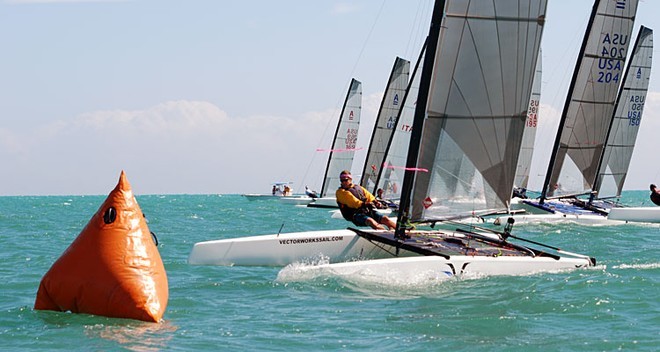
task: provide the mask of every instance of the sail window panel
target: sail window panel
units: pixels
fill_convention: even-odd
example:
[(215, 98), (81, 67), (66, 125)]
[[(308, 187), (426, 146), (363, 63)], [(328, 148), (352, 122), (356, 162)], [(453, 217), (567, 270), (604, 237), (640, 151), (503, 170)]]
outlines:
[(621, 180), (621, 175), (612, 174), (612, 171), (608, 168), (602, 176), (601, 186), (600, 187), (600, 191), (597, 196), (600, 198), (604, 198), (615, 197), (618, 192), (618, 184)]
[[(476, 211), (484, 211), (484, 209), (499, 209), (504, 206), (495, 195), (495, 191), (485, 181), (468, 157), (464, 155), (459, 146), (448, 133), (442, 132), (435, 150), (421, 150), (420, 167), (429, 162), (429, 155), (435, 155), (435, 167), (428, 173), (417, 173), (416, 178), (417, 184), (429, 184), (426, 192), (421, 191), (413, 197), (418, 201), (413, 202), (413, 219), (438, 219), (471, 214)], [(427, 119), (427, 131), (440, 129), (443, 124), (442, 119)], [(425, 194), (431, 195), (431, 204), (428, 208), (422, 205), (422, 201), (426, 199)]]
[(559, 178), (552, 188), (553, 192), (548, 195), (555, 196), (568, 195), (585, 193), (591, 189), (589, 183), (583, 176), (583, 174), (580, 170), (570, 158), (567, 158), (562, 165)]

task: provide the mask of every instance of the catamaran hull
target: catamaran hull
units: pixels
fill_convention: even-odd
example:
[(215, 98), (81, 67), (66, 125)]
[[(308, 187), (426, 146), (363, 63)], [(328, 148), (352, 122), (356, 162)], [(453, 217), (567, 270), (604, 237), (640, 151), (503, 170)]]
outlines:
[[(296, 262), (323, 259), (332, 262), (351, 260), (358, 258), (381, 258), (392, 257), (396, 251), (393, 247), (381, 244), (376, 244), (357, 235), (354, 231), (343, 229), (341, 230), (330, 230), (266, 235), (209, 241), (196, 243), (193, 247), (188, 259), (188, 263), (194, 265), (221, 265), (228, 266), (232, 265), (251, 266), (284, 266)], [(414, 255), (406, 251), (400, 251), (399, 255)]]
[(249, 200), (253, 201), (254, 200), (269, 200), (278, 199), (283, 197), (285, 196), (280, 195), (260, 194), (243, 194), (242, 196)]
[(625, 208), (612, 208), (608, 216), (609, 220), (616, 220), (630, 222), (637, 222), (660, 223), (660, 207), (627, 207)]
[(292, 281), (319, 276), (334, 276), (345, 277), (358, 276), (364, 279), (373, 279), (379, 281), (386, 281), (397, 278), (418, 278), (434, 280), (444, 280), (455, 276), (462, 277), (505, 276), (519, 276), (545, 272), (561, 272), (591, 266), (590, 260), (586, 258), (568, 258), (564, 257), (557, 259), (546, 257), (492, 257), (452, 256), (448, 259), (437, 256), (419, 256), (417, 257), (402, 257), (305, 266), (298, 266), (281, 271), (277, 278), (282, 281)]
[(553, 200), (548, 200), (542, 205), (535, 201), (529, 200), (525, 200), (518, 205), (525, 210), (525, 213), (515, 214), (507, 214), (494, 216), (484, 217), (484, 222), (493, 223), (496, 225), (506, 225), (508, 218), (513, 218), (516, 224), (562, 223), (566, 223), (570, 222), (585, 225), (619, 225), (626, 222), (613, 219), (603, 212), (598, 212), (581, 207), (568, 202)]
[(554, 224), (559, 223), (566, 223), (570, 222), (585, 225), (617, 225), (624, 224), (624, 221), (615, 220), (602, 215), (590, 214), (577, 214), (550, 213), (546, 214), (527, 214), (505, 215), (495, 217), (486, 219), (485, 222), (497, 225), (505, 225), (508, 219), (512, 217), (515, 221), (515, 224), (531, 224), (550, 223)]
[(307, 204), (308, 207), (321, 208), (337, 209), (338, 205), (335, 197), (323, 197), (321, 198), (317, 198), (311, 202)]
[(281, 203), (292, 205), (306, 205), (313, 201), (313, 198), (307, 196), (303, 196), (301, 197), (280, 197), (279, 199)]

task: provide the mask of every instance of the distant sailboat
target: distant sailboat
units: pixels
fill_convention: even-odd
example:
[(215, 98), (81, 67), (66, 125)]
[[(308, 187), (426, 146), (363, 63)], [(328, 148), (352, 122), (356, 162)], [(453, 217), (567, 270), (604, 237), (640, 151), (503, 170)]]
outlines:
[[(652, 62), (653, 44), (653, 31), (649, 28), (641, 26), (636, 40), (632, 58), (627, 69), (625, 83), (617, 100), (617, 111), (609, 135), (606, 150), (603, 156), (596, 183), (599, 198), (620, 197), (627, 174), (628, 168), (639, 129), (649, 83)], [(660, 207), (612, 207), (608, 215), (608, 219), (635, 222), (660, 222)]]
[(291, 198), (293, 194), (290, 186), (292, 182), (274, 182), (271, 189), (271, 193), (261, 194), (254, 193), (246, 194), (241, 195), (249, 200), (259, 200), (274, 199)]
[(653, 31), (649, 28), (641, 26), (633, 48), (633, 52), (616, 104), (616, 110), (608, 136), (605, 148), (594, 187), (598, 192), (597, 196), (601, 199), (608, 198), (619, 198), (622, 192), (640, 126), (642, 114), (650, 80), (653, 49)]
[(328, 151), (329, 155), (322, 186), (319, 196), (307, 205), (308, 207), (337, 208), (335, 196), (335, 190), (340, 187), (339, 175), (342, 170), (350, 170), (352, 165), (356, 147), (361, 110), (362, 98), (362, 93), (361, 82), (352, 78), (346, 97), (331, 147)]
[(552, 159), (549, 165), (541, 198), (542, 202), (547, 199), (564, 195), (588, 194), (593, 190), (598, 170), (598, 164), (604, 147), (614, 111), (614, 105), (622, 76), (637, 7), (637, 0), (618, 2), (597, 0), (594, 5), (591, 18), (583, 44), (580, 57), (567, 97), (554, 146)]
[[(516, 222), (553, 222), (574, 221), (590, 224), (609, 224), (618, 223), (607, 217), (609, 207), (597, 206), (594, 200), (599, 190), (599, 174), (601, 162), (613, 144), (608, 144), (608, 135), (616, 117), (617, 95), (624, 79), (624, 64), (628, 55), (631, 34), (637, 7), (637, 1), (617, 2), (595, 0), (590, 19), (565, 103), (540, 199), (523, 201), (542, 214), (517, 215)], [(636, 60), (648, 60), (648, 55), (645, 59), (636, 55), (628, 61), (630, 66)], [(586, 195), (590, 199), (578, 199)]]

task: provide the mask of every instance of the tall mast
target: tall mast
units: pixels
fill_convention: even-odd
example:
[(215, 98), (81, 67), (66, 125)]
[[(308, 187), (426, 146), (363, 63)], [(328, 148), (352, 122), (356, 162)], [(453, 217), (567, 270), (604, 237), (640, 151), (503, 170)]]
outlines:
[(427, 38), (427, 50), (424, 61), (421, 78), (419, 91), (414, 115), (413, 126), (407, 158), (405, 175), (402, 186), (402, 195), (399, 207), (399, 215), (396, 228), (395, 236), (399, 238), (405, 237), (405, 228), (410, 216), (410, 207), (413, 182), (415, 177), (415, 168), (417, 164), (420, 143), (421, 143), (424, 121), (426, 117), (426, 112), (431, 79), (433, 72), (435, 57), (439, 39), (439, 35), (442, 22), (444, 16), (445, 0), (436, 0), (434, 6), (429, 35)]

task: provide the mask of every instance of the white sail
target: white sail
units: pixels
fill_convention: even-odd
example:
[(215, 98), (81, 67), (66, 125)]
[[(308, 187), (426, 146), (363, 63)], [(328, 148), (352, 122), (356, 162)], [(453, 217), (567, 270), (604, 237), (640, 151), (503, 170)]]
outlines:
[[(430, 37), (427, 55), (422, 80), (431, 70), (430, 88), (420, 87), (403, 191), (405, 196), (408, 187), (409, 197), (403, 196), (400, 210), (408, 210), (407, 217), (413, 220), (438, 219), (469, 214), (474, 212), (507, 209), (512, 191), (540, 44), (545, 15), (546, 1), (510, 2), (447, 1), (445, 8), (445, 14), (436, 44)], [(409, 205), (403, 202), (410, 198)]]
[(410, 61), (397, 57), (394, 64), (376, 120), (365, 162), (362, 173), (361, 185), (375, 194), (378, 174), (382, 167), (385, 156), (386, 149), (394, 130), (396, 119), (402, 106), (410, 72)]
[(335, 134), (332, 146), (329, 152), (329, 156), (320, 196), (323, 197), (334, 197), (335, 190), (340, 187), (339, 175), (342, 170), (350, 170), (352, 165), (356, 147), (361, 110), (362, 95), (361, 82), (352, 78)]
[(638, 0), (616, 1), (596, 0), (566, 100), (542, 193), (542, 199), (549, 197), (590, 192), (593, 188), (598, 170), (598, 164), (603, 151), (614, 110), (618, 88), (623, 78), (623, 71), (638, 3)]
[(421, 74), (421, 69), (424, 56), (425, 45), (424, 46), (417, 61), (403, 98), (402, 106), (394, 122), (394, 131), (385, 152), (385, 157), (377, 181), (376, 189), (380, 188), (384, 190), (384, 198), (393, 199), (399, 199), (401, 195), (401, 185), (403, 180), (406, 160), (412, 129), (412, 125), (419, 86)]
[(623, 188), (638, 132), (648, 88), (652, 62), (653, 46), (653, 33), (651, 29), (641, 26), (627, 68), (623, 85), (619, 92), (614, 117), (601, 163), (595, 189), (599, 198), (620, 197)]
[(529, 175), (537, 131), (542, 77), (542, 49), (539, 51), (532, 89), (532, 93), (530, 98), (527, 112), (527, 116), (517, 168), (514, 186), (519, 188), (526, 189), (528, 185)]

